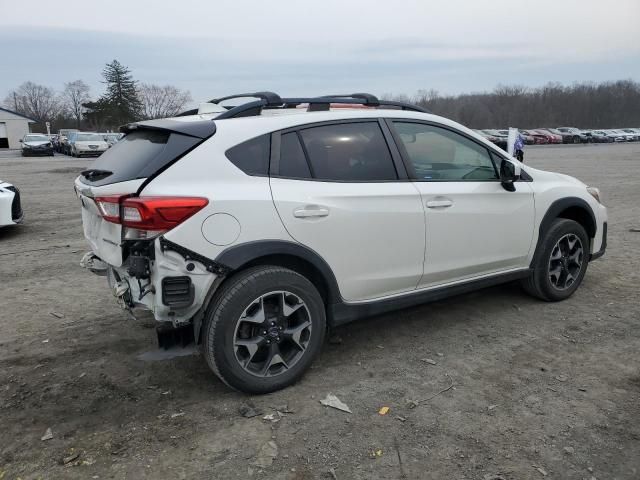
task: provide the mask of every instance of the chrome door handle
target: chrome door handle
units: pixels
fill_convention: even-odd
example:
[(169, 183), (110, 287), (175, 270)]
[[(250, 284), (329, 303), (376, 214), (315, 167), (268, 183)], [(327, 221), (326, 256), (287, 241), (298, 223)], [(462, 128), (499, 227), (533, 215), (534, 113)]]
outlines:
[(446, 200), (442, 199), (444, 200), (435, 200), (427, 201), (425, 205), (429, 208), (445, 208), (449, 207), (453, 205), (453, 202), (450, 200)]
[(293, 213), (295, 218), (325, 217), (329, 215), (329, 209), (321, 207), (304, 207), (296, 209)]

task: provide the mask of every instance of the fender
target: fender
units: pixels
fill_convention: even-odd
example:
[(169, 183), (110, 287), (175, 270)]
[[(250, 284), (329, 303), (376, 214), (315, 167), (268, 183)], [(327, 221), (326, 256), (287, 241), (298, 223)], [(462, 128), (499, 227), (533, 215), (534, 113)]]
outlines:
[(275, 255), (284, 255), (301, 259), (312, 265), (322, 276), (327, 286), (328, 304), (335, 303), (342, 301), (336, 278), (331, 268), (321, 256), (317, 252), (301, 244), (284, 240), (262, 240), (249, 242), (227, 248), (216, 257), (215, 261), (228, 267), (234, 271), (249, 263), (260, 258)]
[(553, 221), (558, 218), (562, 212), (569, 208), (576, 207), (584, 211), (588, 214), (588, 219), (585, 229), (590, 238), (594, 238), (596, 233), (597, 225), (595, 214), (589, 204), (584, 200), (578, 197), (567, 197), (556, 200), (552, 203), (547, 210), (539, 226), (538, 241), (534, 255), (530, 264), (530, 268), (534, 268), (539, 252), (539, 246), (541, 240)]

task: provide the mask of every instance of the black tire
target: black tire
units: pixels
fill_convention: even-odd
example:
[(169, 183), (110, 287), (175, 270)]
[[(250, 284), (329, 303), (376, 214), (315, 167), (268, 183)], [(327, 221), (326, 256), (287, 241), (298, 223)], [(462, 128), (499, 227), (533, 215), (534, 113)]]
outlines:
[[(299, 380), (322, 348), (326, 331), (325, 307), (322, 298), (313, 284), (305, 277), (291, 270), (275, 266), (259, 266), (240, 272), (226, 281), (215, 294), (207, 311), (203, 327), (203, 352), (210, 368), (227, 385), (242, 392), (254, 394), (264, 394), (284, 388)], [(306, 306), (311, 326), (305, 349), (299, 355), (296, 361), (284, 371), (272, 376), (260, 376), (247, 371), (237, 358), (234, 344), (240, 317), (256, 299), (275, 291), (289, 291), (303, 301)]]
[[(532, 275), (521, 282), (525, 291), (531, 295), (546, 301), (560, 301), (569, 298), (579, 287), (587, 271), (590, 247), (590, 240), (583, 226), (573, 220), (558, 218), (551, 225), (539, 240)], [(556, 287), (551, 279), (551, 256), (558, 242), (567, 235), (573, 235), (579, 239), (582, 247), (581, 264), (580, 268), (571, 284), (565, 288), (561, 289)]]

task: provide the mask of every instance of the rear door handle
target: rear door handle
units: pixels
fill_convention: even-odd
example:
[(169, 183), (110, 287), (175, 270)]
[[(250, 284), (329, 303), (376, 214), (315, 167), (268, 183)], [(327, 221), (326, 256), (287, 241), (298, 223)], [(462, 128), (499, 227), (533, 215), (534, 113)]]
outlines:
[(453, 205), (453, 203), (451, 200), (444, 199), (440, 200), (435, 200), (427, 201), (425, 205), (429, 208), (445, 208), (449, 207)]
[(305, 207), (296, 209), (293, 213), (295, 218), (325, 217), (329, 215), (329, 209), (324, 207), (312, 206)]

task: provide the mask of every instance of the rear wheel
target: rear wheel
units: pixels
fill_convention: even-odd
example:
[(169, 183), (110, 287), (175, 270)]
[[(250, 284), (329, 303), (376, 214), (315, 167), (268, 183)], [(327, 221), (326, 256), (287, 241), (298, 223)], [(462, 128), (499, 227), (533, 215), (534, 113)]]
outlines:
[(559, 301), (570, 297), (577, 289), (581, 283), (587, 270), (589, 251), (589, 239), (585, 230), (580, 224), (572, 220), (559, 218), (555, 220), (540, 241), (531, 277), (523, 281), (523, 287), (530, 294), (546, 301)]
[(260, 266), (241, 272), (227, 281), (213, 299), (204, 325), (203, 346), (205, 356), (210, 367), (218, 377), (231, 387), (244, 392), (258, 394), (267, 393), (284, 388), (300, 378), (319, 352), (324, 340), (326, 325), (324, 304), (317, 290), (311, 282), (298, 273), (284, 268), (272, 266)]

